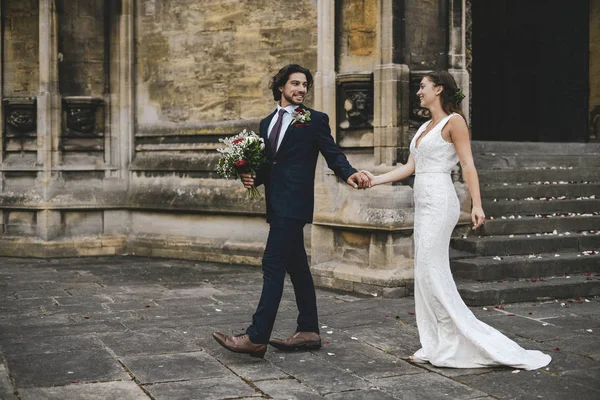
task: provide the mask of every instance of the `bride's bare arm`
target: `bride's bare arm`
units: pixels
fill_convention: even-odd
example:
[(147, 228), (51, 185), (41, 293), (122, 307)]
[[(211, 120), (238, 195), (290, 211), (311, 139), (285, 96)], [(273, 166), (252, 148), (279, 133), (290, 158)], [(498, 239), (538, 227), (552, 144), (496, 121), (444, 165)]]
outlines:
[(413, 174), (415, 170), (415, 162), (411, 154), (408, 159), (406, 164), (402, 164), (393, 170), (381, 175), (375, 176), (368, 171), (363, 171), (370, 178), (371, 182), (371, 187), (378, 185), (401, 180), (406, 178)]
[(471, 215), (474, 226), (473, 229), (477, 228), (483, 223), (485, 216), (482, 206), (479, 181), (472, 154), (468, 128), (464, 119), (460, 115), (450, 119), (447, 125), (449, 136), (453, 143), (458, 154), (464, 177), (472, 199), (472, 210)]

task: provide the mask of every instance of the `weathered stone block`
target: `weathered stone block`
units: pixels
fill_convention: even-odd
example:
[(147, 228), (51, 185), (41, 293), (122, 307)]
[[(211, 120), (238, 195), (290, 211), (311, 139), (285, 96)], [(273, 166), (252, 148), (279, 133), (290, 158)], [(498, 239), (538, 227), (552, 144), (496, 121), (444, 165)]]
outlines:
[(101, 211), (77, 212), (68, 211), (63, 212), (64, 230), (64, 234), (68, 236), (93, 235), (99, 235), (103, 233), (103, 212)]
[(32, 211), (9, 211), (6, 226), (6, 233), (13, 235), (17, 235), (30, 236), (35, 234), (36, 230), (36, 213)]

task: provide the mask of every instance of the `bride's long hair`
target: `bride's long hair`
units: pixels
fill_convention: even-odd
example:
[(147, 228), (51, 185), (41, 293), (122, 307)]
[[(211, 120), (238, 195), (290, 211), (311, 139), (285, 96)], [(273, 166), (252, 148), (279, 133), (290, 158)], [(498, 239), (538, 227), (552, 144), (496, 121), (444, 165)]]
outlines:
[(424, 74), (435, 86), (442, 86), (443, 90), (440, 97), (441, 101), (441, 105), (445, 113), (449, 115), (455, 112), (465, 118), (461, 110), (460, 103), (464, 97), (464, 95), (458, 87), (454, 78), (448, 71), (439, 70)]

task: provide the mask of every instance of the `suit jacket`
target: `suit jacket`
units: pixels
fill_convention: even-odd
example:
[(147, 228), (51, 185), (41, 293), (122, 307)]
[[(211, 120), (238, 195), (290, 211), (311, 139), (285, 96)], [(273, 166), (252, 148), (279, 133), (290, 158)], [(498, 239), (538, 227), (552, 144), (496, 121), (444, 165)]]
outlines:
[(285, 135), (276, 154), (272, 154), (271, 147), (267, 138), (269, 125), (276, 112), (275, 111), (260, 122), (260, 136), (265, 140), (265, 150), (268, 160), (256, 173), (255, 186), (265, 184), (267, 214), (267, 223), (274, 215), (282, 217), (301, 220), (308, 223), (312, 221), (314, 206), (314, 185), (315, 171), (319, 152), (324, 156), (329, 168), (333, 170), (337, 176), (346, 181), (356, 171), (349, 163), (345, 156), (332, 138), (327, 114), (300, 106), (310, 111), (310, 120), (303, 123), (293, 122), (287, 128)]

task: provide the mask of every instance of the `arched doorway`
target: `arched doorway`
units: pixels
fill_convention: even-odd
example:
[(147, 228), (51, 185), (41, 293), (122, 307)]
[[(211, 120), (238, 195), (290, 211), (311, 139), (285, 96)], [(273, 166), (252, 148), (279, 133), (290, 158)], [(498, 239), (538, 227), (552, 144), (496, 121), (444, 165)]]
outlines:
[(508, 141), (583, 142), (588, 136), (589, 66), (589, 0), (568, 1), (560, 0), (472, 0), (472, 48), (473, 60), (472, 83), (472, 120), (474, 140)]

